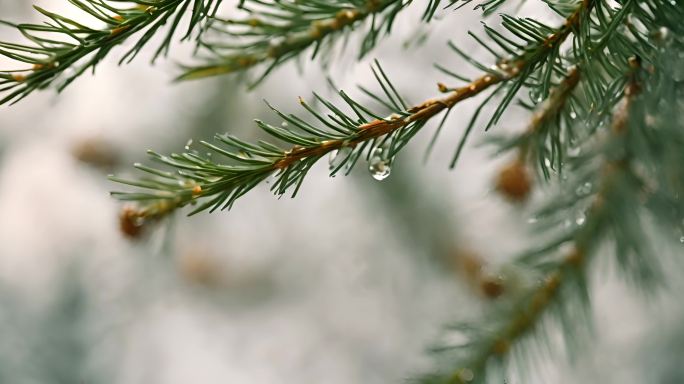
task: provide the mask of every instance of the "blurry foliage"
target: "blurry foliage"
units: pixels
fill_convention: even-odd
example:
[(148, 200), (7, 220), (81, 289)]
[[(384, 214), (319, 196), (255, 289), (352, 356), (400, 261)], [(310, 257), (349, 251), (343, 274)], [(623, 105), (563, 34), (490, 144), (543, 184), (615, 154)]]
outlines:
[(4, 383), (47, 383), (64, 384), (83, 383), (104, 384), (113, 382), (112, 375), (115, 364), (112, 360), (106, 367), (96, 366), (91, 352), (96, 340), (92, 334), (93, 327), (91, 322), (92, 308), (89, 303), (89, 295), (81, 280), (80, 269), (76, 263), (66, 268), (46, 305), (37, 307), (31, 302), (21, 302), (16, 299), (21, 296), (5, 285), (0, 288), (0, 300), (3, 304), (3, 315), (0, 319), (0, 331), (3, 335), (3, 341), (0, 346), (0, 379)]

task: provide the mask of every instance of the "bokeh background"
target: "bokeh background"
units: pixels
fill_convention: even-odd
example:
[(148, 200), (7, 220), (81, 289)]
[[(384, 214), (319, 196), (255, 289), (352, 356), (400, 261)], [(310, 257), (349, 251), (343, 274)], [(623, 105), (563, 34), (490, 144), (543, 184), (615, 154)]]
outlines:
[[(328, 178), (326, 163), (314, 168), (296, 199), (274, 199), (265, 184), (240, 200), (231, 212), (172, 217), (139, 241), (130, 241), (120, 233), (117, 219), (121, 204), (108, 196), (110, 190), (122, 188), (106, 180), (106, 174), (132, 175), (132, 162), (146, 161), (145, 151), (180, 152), (190, 140), (210, 139), (214, 133), (229, 132), (248, 139), (261, 138), (252, 118), (279, 123), (262, 102), (264, 98), (286, 111), (297, 111), (297, 96), (307, 97), (313, 90), (334, 97), (324, 78), (329, 74), (342, 89), (374, 84), (368, 63), (378, 57), (397, 87), (414, 102), (436, 95), (436, 82), (446, 80), (432, 65), (435, 61), (459, 69), (464, 65), (444, 44), (451, 39), (481, 58), (486, 54), (467, 37), (466, 30), (479, 30), (479, 14), (467, 9), (443, 14), (443, 19), (428, 26), (419, 24), (421, 6), (417, 3), (397, 20), (395, 33), (381, 42), (367, 59), (357, 62), (354, 43), (336, 56), (327, 70), (306, 60), (284, 66), (251, 93), (235, 76), (171, 85), (179, 62), (189, 62), (192, 46), (175, 44), (171, 57), (151, 67), (144, 52), (132, 65), (117, 67), (119, 48), (97, 68), (96, 76), (84, 75), (59, 96), (51, 90), (35, 94), (15, 106), (0, 108), (0, 383), (253, 384), (301, 384), (396, 383), (430, 368), (431, 359), (425, 349), (441, 339), (443, 324), (475, 316), (492, 303), (462, 269), (464, 255), (477, 259), (493, 271), (505, 271), (506, 260), (535, 240), (526, 224), (533, 215), (529, 207), (513, 207), (493, 193), (491, 179), (504, 159), (491, 160), (492, 148), (482, 144), (482, 134), (477, 131), (457, 168), (449, 171), (448, 163), (477, 100), (459, 106), (445, 127), (427, 164), (422, 160), (434, 126), (421, 133), (394, 162), (391, 176), (381, 183), (372, 179), (361, 162), (349, 177)], [(682, 284), (675, 280), (658, 294), (646, 297), (623, 285), (605, 262), (596, 268), (593, 301), (596, 337), (570, 360), (563, 354), (541, 359), (528, 383), (684, 383), (684, 318), (681, 303)], [(15, 21), (39, 20), (26, 0), (0, 0), (0, 18)], [(497, 129), (512, 130), (525, 127), (525, 114), (513, 110)], [(35, 0), (46, 9), (74, 13), (65, 0)], [(543, 5), (527, 2), (521, 12), (549, 19)], [(3, 26), (0, 39), (17, 41), (17, 34)], [(14, 64), (1, 58), (2, 69)]]

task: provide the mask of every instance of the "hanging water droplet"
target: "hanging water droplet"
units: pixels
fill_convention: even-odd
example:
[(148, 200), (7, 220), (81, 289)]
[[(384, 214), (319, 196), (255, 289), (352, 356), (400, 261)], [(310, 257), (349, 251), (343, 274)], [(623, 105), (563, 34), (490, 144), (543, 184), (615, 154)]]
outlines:
[(379, 147), (378, 147), (373, 150), (373, 152), (369, 161), (369, 171), (374, 179), (381, 181), (385, 179), (390, 175), (391, 171), (391, 161), (393, 160), (388, 158), (388, 149)]
[(590, 193), (592, 189), (592, 184), (589, 182), (585, 182), (585, 183), (576, 188), (576, 193), (578, 196), (582, 196), (586, 195)]
[(543, 98), (541, 92), (537, 89), (533, 89), (529, 91), (529, 96), (532, 101), (536, 103), (539, 103), (543, 101)]
[(189, 139), (186, 144), (185, 146), (185, 150), (188, 151), (189, 151), (191, 146), (193, 143), (193, 139)]
[(469, 338), (467, 334), (461, 330), (455, 329), (446, 333), (443, 340), (447, 345), (452, 346), (463, 346), (467, 344), (469, 340)]
[(371, 164), (370, 162), (369, 170), (373, 178), (379, 181), (381, 181), (385, 179), (389, 176), (391, 172), (391, 168), (389, 164), (385, 161), (380, 159), (376, 160), (371, 159)]
[[(335, 151), (330, 152), (329, 159), (329, 171), (333, 171), (339, 168), (343, 162), (349, 158), (353, 149), (350, 147), (343, 147), (338, 150), (333, 150)], [(346, 171), (351, 164), (346, 164), (345, 169)]]
[(683, 243), (684, 245), (684, 236), (681, 236), (679, 239), (680, 243)]
[(546, 158), (544, 160), (544, 164), (547, 168), (551, 168), (551, 164), (552, 166), (550, 159)]
[(277, 38), (270, 39), (269, 43), (270, 47), (275, 48), (279, 47), (281, 45), (285, 42), (285, 38), (281, 37), (277, 37)]
[(670, 32), (668, 28), (664, 27), (660, 27), (657, 32), (656, 34), (658, 38), (662, 41), (667, 41), (670, 35)]
[(467, 368), (466, 368), (459, 371), (458, 376), (459, 376), (461, 380), (468, 382), (472, 381), (474, 377), (474, 375), (473, 371)]
[(492, 73), (501, 78), (506, 79), (510, 78), (513, 73), (517, 71), (517, 68), (513, 67), (513, 69), (506, 61), (502, 61), (497, 64), (493, 65), (489, 67)]
[(575, 119), (577, 118), (577, 114), (573, 111), (571, 111), (569, 115), (570, 119), (574, 120)]
[(569, 147), (567, 154), (571, 157), (577, 157), (581, 153), (581, 149), (579, 146)]
[(70, 66), (65, 68), (59, 76), (59, 80), (58, 87), (66, 86), (69, 82), (73, 80), (74, 77), (78, 76), (77, 70), (74, 67)]
[[(672, 78), (677, 82), (681, 82), (684, 78), (684, 67), (683, 69), (681, 65), (677, 65), (672, 68), (671, 67), (672, 73)], [(680, 54), (679, 56), (679, 60), (682, 60), (684, 55)]]
[(286, 128), (290, 127), (288, 126), (290, 125), (286, 122), (282, 122), (281, 125), (281, 127)]
[(580, 212), (577, 216), (575, 221), (578, 226), (582, 226), (586, 221), (586, 217), (584, 213)]

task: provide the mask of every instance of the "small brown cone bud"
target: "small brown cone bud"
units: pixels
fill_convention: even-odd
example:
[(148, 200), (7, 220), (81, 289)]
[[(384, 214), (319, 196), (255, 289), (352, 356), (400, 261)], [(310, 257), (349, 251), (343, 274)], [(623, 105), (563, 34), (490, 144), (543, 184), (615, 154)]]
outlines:
[(86, 138), (75, 143), (71, 150), (71, 154), (78, 160), (86, 164), (105, 170), (109, 170), (113, 168), (118, 164), (119, 160), (118, 154), (111, 144), (101, 139), (95, 138)]
[(505, 288), (504, 283), (502, 279), (497, 277), (486, 277), (481, 280), (480, 285), (482, 292), (487, 298), (491, 299), (495, 299), (501, 296), (505, 292)]
[(462, 250), (457, 254), (457, 258), (458, 266), (461, 270), (466, 276), (468, 279), (475, 280), (479, 278), (483, 266), (483, 262), (477, 254), (471, 251), (467, 250)]
[(585, 255), (583, 251), (582, 250), (577, 248), (573, 248), (573, 249), (566, 257), (566, 262), (570, 265), (577, 267), (581, 266), (583, 264)]
[(125, 207), (122, 211), (119, 217), (119, 226), (122, 233), (123, 234), (130, 239), (139, 239), (143, 232), (144, 224), (144, 220), (135, 209), (129, 207)]
[(202, 187), (199, 185), (197, 185), (193, 187), (192, 194), (194, 196), (198, 196), (202, 194)]
[(209, 288), (215, 288), (221, 285), (223, 278), (220, 271), (220, 265), (212, 258), (201, 253), (185, 253), (179, 261), (179, 268), (182, 276), (189, 282)]
[(503, 168), (499, 173), (496, 183), (496, 188), (503, 196), (512, 201), (517, 202), (522, 202), (526, 200), (531, 192), (532, 180), (527, 168), (523, 162), (519, 160), (515, 160), (515, 161)]

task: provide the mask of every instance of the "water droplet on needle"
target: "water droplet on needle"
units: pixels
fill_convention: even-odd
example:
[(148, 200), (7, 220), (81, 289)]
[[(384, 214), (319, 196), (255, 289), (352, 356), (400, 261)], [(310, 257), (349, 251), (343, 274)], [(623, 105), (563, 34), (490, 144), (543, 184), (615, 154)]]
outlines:
[(369, 161), (369, 171), (372, 177), (376, 180), (381, 181), (385, 179), (390, 175), (391, 171), (391, 165), (392, 159), (388, 159), (388, 155), (389, 149), (378, 147), (374, 149)]
[[(348, 159), (351, 154), (353, 149), (350, 147), (343, 147), (338, 150), (331, 151), (329, 158), (329, 169), (331, 172), (337, 169)], [(345, 167), (345, 172), (352, 165), (348, 163)]]

